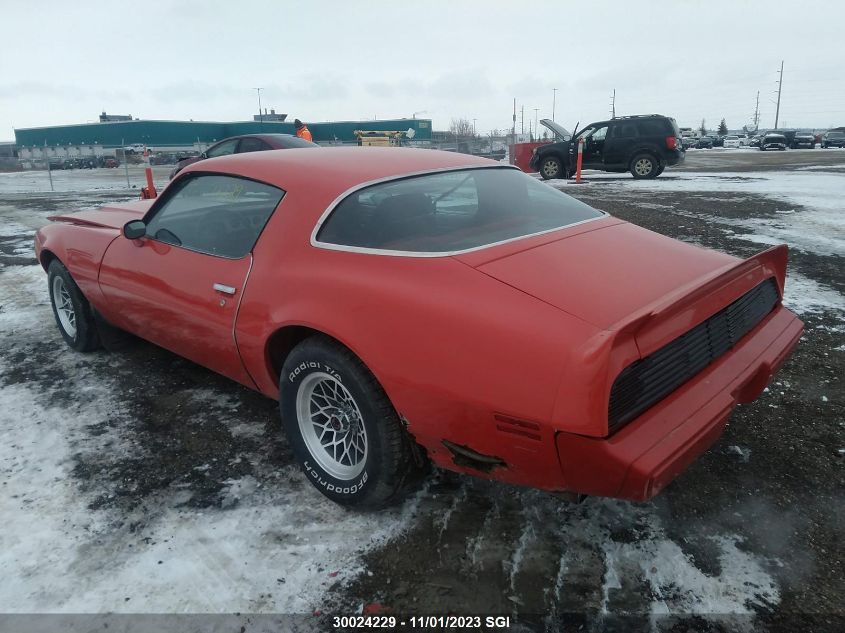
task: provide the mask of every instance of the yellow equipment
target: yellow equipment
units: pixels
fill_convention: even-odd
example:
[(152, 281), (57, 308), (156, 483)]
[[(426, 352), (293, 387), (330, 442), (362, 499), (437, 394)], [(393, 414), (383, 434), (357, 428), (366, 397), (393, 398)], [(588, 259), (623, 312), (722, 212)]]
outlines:
[(400, 146), (402, 137), (406, 133), (403, 131), (397, 131), (393, 130), (387, 131), (371, 131), (355, 130), (354, 133), (357, 139), (359, 146), (380, 146), (384, 147), (393, 146)]

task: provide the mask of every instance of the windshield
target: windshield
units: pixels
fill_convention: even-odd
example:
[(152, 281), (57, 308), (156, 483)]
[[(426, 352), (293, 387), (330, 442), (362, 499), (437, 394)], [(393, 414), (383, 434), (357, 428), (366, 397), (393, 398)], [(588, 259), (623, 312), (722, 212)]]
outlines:
[(321, 243), (402, 253), (446, 254), (473, 249), (561, 228), (604, 216), (601, 212), (515, 169), (494, 167), (429, 174), (374, 185), (352, 193), (334, 209), (317, 233), (316, 240)]
[(828, 138), (841, 138), (845, 137), (845, 132), (828, 132), (827, 135)]

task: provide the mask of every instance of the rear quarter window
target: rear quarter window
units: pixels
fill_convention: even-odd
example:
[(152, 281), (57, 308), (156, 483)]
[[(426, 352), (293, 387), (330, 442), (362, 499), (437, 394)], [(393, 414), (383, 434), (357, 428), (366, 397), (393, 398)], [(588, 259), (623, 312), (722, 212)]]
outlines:
[(653, 120), (638, 121), (637, 125), (641, 136), (651, 136), (649, 137), (659, 136), (676, 135), (671, 125), (668, 121), (664, 120), (653, 119)]
[(483, 168), (427, 174), (373, 185), (352, 193), (337, 205), (317, 230), (316, 242), (320, 244), (401, 253), (443, 254), (469, 250), (561, 228), (600, 217), (604, 214), (517, 170), (508, 168)]

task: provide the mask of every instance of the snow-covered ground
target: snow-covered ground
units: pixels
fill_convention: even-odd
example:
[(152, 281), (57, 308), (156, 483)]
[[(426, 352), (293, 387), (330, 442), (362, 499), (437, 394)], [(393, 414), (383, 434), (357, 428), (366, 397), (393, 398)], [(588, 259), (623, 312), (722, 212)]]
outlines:
[[(101, 490), (82, 492), (73, 471), (79, 454), (107, 451), (123, 454), (143, 451), (123, 429), (132, 425), (120, 388), (108, 375), (110, 366), (125, 362), (106, 353), (83, 357), (66, 348), (57, 331), (48, 302), (44, 271), (39, 266), (9, 266), (0, 270), (0, 400), (0, 604), (0, 612), (310, 612), (319, 607), (326, 587), (361, 572), (360, 555), (408, 526), (415, 506), (413, 499), (400, 508), (375, 514), (344, 512), (315, 492), (294, 466), (285, 467), (271, 477), (272, 488), (250, 476), (224, 481), (219, 507), (195, 509), (187, 506), (192, 491), (177, 486), (149, 500), (137, 516), (127, 517), (118, 510), (91, 508)], [(40, 380), (18, 381), (15, 374), (22, 356), (37, 352), (48, 369), (61, 377), (61, 385)], [(238, 402), (224, 399), (215, 403), (226, 410), (233, 433), (262, 433), (262, 423), (238, 416)], [(109, 429), (104, 434), (91, 434), (99, 425)], [(194, 397), (213, 399), (215, 395), (199, 392)], [(73, 393), (69, 401), (56, 394)]]

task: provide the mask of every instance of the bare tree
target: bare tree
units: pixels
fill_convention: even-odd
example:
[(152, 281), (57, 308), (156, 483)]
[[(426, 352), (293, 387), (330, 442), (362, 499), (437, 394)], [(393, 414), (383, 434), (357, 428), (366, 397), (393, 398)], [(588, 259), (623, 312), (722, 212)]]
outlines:
[(474, 137), (473, 125), (470, 120), (463, 118), (452, 118), (450, 126), (450, 133), (459, 138), (470, 138)]

